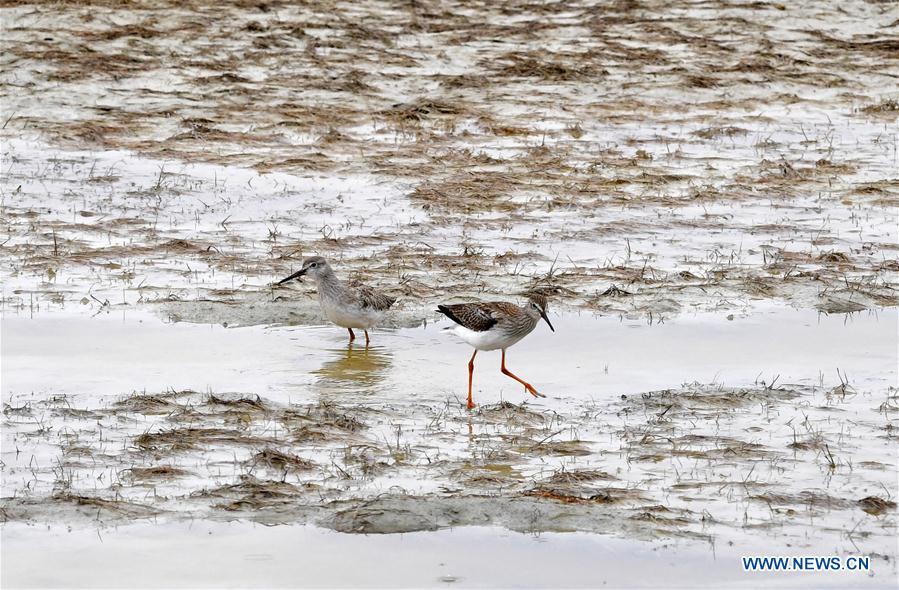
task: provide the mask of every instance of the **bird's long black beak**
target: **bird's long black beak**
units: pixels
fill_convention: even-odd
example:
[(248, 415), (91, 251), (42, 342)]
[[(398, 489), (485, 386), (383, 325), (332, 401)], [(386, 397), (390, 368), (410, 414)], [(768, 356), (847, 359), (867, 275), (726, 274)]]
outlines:
[(541, 316), (545, 321), (553, 332), (555, 331), (548, 317), (544, 311), (541, 311)]
[(279, 285), (283, 284), (300, 277), (306, 273), (306, 269), (304, 268), (279, 281), (277, 284)]

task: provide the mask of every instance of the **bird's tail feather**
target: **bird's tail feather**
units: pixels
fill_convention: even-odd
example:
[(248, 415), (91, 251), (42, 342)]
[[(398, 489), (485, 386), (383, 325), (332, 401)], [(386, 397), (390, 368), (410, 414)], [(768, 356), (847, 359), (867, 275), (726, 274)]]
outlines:
[(438, 305), (437, 311), (448, 317), (450, 319), (457, 324), (462, 325), (462, 323), (459, 319), (448, 306), (442, 305)]

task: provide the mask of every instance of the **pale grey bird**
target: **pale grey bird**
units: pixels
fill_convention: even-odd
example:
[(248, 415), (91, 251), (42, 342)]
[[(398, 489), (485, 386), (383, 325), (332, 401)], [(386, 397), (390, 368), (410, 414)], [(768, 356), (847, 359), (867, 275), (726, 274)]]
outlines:
[(469, 363), (468, 398), (467, 405), (470, 410), (475, 407), (472, 398), (472, 383), (475, 357), (478, 351), (502, 350), (501, 372), (524, 385), (526, 391), (537, 397), (545, 397), (530, 384), (510, 372), (505, 365), (505, 354), (507, 349), (532, 332), (541, 318), (555, 331), (546, 314), (548, 300), (541, 294), (529, 294), (527, 305), (521, 306), (506, 302), (479, 302), (445, 305), (438, 305), (438, 311), (445, 315), (457, 324), (452, 331), (475, 349)]
[(387, 310), (395, 303), (396, 299), (379, 293), (371, 288), (358, 283), (345, 283), (338, 279), (326, 259), (320, 256), (315, 256), (304, 259), (300, 270), (279, 281), (279, 285), (304, 276), (309, 276), (315, 281), (321, 308), (328, 319), (335, 324), (348, 329), (350, 343), (356, 339), (352, 328), (363, 329), (367, 347), (370, 341), (368, 331), (380, 323), (383, 319)]

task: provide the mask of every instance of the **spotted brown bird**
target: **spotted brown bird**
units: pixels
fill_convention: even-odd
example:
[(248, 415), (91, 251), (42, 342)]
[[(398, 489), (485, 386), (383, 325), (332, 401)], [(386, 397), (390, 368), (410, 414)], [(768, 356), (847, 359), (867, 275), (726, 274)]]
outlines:
[(475, 407), (472, 398), (472, 388), (474, 361), (478, 351), (502, 350), (501, 372), (522, 384), (527, 392), (536, 397), (545, 397), (530, 384), (512, 373), (505, 366), (506, 349), (510, 347), (532, 332), (541, 318), (555, 331), (547, 316), (547, 300), (542, 294), (530, 294), (524, 307), (506, 302), (479, 302), (445, 305), (438, 305), (438, 311), (445, 315), (457, 324), (452, 331), (475, 349), (469, 363), (468, 397), (467, 406), (470, 410)]

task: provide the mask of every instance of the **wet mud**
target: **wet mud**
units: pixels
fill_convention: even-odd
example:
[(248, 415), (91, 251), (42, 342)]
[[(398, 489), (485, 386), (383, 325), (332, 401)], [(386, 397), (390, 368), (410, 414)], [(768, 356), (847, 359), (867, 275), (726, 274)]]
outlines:
[(52, 7), (4, 3), (3, 153), (4, 306), (176, 303), (180, 319), (240, 323), (292, 320), (286, 310), (266, 319), (259, 307), (293, 298), (271, 283), (295, 269), (304, 255), (321, 254), (337, 260), (342, 272), (383, 286), (419, 321), (433, 302), (446, 298), (507, 294), (538, 288), (567, 305), (610, 313), (667, 316), (697, 309), (741, 310), (768, 299), (837, 314), (897, 304), (897, 103), (895, 14), (890, 3), (854, 1), (835, 11), (829, 2), (683, 3), (641, 1), (550, 4), (341, 3), (244, 2), (231, 5), (146, 1), (131, 4), (71, 2)]

